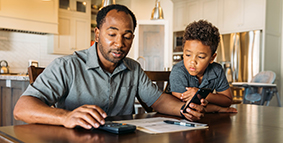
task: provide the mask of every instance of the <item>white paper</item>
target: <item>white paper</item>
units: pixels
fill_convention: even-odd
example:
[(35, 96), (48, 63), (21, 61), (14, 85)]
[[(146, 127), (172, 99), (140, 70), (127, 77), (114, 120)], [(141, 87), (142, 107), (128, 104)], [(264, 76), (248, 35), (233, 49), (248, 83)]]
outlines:
[[(114, 122), (130, 124), (137, 126), (137, 129), (148, 133), (164, 133), (182, 131), (199, 129), (203, 129), (208, 128), (207, 124), (203, 124), (194, 122), (190, 122), (186, 120), (179, 120), (172, 118), (157, 117), (153, 118), (149, 118), (130, 120), (126, 120), (116, 121)], [(196, 127), (190, 127), (178, 125), (170, 124), (163, 122), (164, 120), (179, 121), (183, 122), (196, 124)]]

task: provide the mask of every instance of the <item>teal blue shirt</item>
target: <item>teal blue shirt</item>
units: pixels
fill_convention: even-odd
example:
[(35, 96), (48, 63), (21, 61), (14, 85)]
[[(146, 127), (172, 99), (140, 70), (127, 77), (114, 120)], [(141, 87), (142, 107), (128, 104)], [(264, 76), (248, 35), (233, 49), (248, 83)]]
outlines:
[(142, 100), (149, 106), (150, 106), (159, 98), (162, 93), (155, 84), (154, 85), (141, 68), (137, 62), (129, 58), (123, 59), (121, 63), (117, 66), (112, 74), (105, 71), (102, 68), (99, 64), (97, 55), (96, 44), (88, 49), (76, 52), (72, 55), (61, 57), (56, 59), (49, 65), (46, 68), (37, 78), (35, 82), (26, 89), (22, 96), (28, 95), (37, 97), (48, 105), (54, 105), (59, 108), (70, 110), (72, 110), (84, 104), (97, 105), (105, 111), (109, 116), (124, 115), (132, 114), (136, 95), (139, 95)]
[(204, 75), (200, 84), (198, 78), (195, 76), (190, 75), (184, 65), (184, 61), (183, 60), (173, 66), (169, 79), (170, 87), (170, 92), (174, 92), (183, 93), (186, 91), (186, 87), (206, 88), (209, 88), (218, 92), (224, 91), (228, 89), (229, 88), (229, 84), (226, 77), (223, 69), (221, 65), (215, 62), (211, 64), (209, 64), (204, 73)]

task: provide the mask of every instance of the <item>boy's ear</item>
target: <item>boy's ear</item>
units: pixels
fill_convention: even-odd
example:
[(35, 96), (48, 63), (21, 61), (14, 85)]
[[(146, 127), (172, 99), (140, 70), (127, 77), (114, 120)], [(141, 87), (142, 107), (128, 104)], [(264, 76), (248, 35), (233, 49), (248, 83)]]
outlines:
[(215, 53), (214, 53), (211, 58), (210, 63), (211, 65), (213, 63), (215, 58), (216, 58), (217, 54)]

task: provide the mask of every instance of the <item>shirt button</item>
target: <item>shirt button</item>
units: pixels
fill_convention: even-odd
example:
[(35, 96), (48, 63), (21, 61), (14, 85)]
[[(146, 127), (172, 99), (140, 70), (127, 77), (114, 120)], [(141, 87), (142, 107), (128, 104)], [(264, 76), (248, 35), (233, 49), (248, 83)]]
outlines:
[(112, 96), (109, 97), (111, 101), (113, 98)]

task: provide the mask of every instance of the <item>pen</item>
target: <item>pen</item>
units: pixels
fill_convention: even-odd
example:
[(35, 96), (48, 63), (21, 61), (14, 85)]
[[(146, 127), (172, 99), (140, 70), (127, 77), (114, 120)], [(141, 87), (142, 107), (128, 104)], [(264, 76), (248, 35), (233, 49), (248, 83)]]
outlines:
[(195, 127), (195, 124), (194, 124), (183, 122), (176, 121), (164, 120), (165, 123), (178, 125), (191, 127)]

